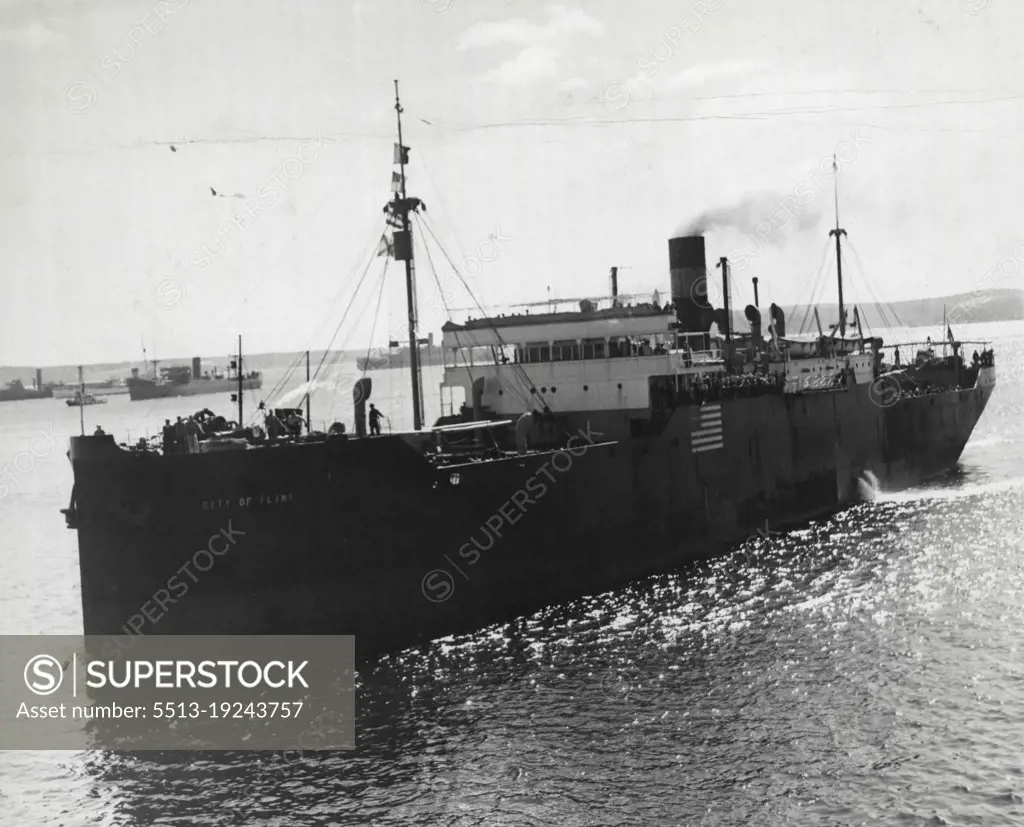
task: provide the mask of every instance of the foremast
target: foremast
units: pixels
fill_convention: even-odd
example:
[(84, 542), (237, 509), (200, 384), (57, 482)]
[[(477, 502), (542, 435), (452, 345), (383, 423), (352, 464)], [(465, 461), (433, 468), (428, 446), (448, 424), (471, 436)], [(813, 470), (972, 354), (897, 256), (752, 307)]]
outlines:
[(846, 231), (839, 226), (838, 181), (838, 167), (835, 154), (833, 160), (833, 165), (835, 185), (834, 189), (835, 205), (835, 214), (836, 224), (835, 228), (829, 231), (829, 235), (835, 237), (838, 286), (839, 331), (841, 340), (845, 337), (846, 321), (846, 314), (844, 302), (842, 271), (841, 244), (841, 236), (846, 235)]
[(408, 157), (408, 148), (403, 145), (401, 117), (402, 109), (399, 97), (398, 80), (395, 80), (395, 107), (397, 118), (398, 144), (395, 149), (395, 161), (400, 166), (396, 181), (393, 176), (394, 197), (384, 210), (389, 213), (389, 223), (398, 224), (393, 239), (393, 254), (395, 259), (404, 261), (405, 268), (407, 303), (407, 316), (409, 331), (409, 349), (413, 407), (413, 428), (417, 431), (422, 429), (421, 383), (417, 336), (417, 309), (415, 283), (415, 271), (410, 214), (419, 208), (422, 202), (417, 198), (408, 198), (406, 190), (405, 167)]

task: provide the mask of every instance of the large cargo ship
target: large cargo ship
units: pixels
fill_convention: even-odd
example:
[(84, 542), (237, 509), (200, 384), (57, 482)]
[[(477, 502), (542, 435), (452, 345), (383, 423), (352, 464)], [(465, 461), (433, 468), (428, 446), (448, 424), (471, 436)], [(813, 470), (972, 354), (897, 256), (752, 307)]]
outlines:
[(248, 371), (239, 377), (233, 363), (227, 370), (214, 369), (203, 371), (200, 357), (194, 357), (191, 365), (173, 365), (161, 367), (156, 377), (141, 377), (137, 368), (132, 368), (132, 376), (125, 380), (131, 400), (149, 400), (159, 398), (224, 393), (258, 389), (262, 387), (262, 374), (258, 371)]
[[(759, 529), (783, 530), (856, 501), (865, 476), (893, 489), (914, 484), (954, 467), (995, 387), (994, 355), (983, 344), (972, 360), (963, 358), (968, 344), (952, 340), (941, 357), (930, 343), (910, 350), (902, 366), (880, 338), (863, 336), (858, 319), (848, 326), (840, 288), (840, 320), (828, 330), (809, 337), (787, 336), (784, 312), (772, 304), (765, 328), (756, 305), (746, 307), (749, 331), (731, 330), (727, 260), (719, 259), (725, 307), (710, 307), (704, 237), (684, 235), (667, 241), (673, 300), (665, 306), (584, 301), (577, 311), (483, 318), (443, 327), (445, 413), (432, 426), (422, 427), (419, 365), (411, 358), (413, 431), (376, 435), (371, 377), (361, 378), (353, 389), (354, 429), (283, 436), (250, 428), (204, 435), (198, 454), (121, 448), (107, 435), (71, 438), (74, 491), (65, 518), (78, 534), (85, 633), (354, 634), (362, 656), (502, 621), (558, 601), (602, 591), (724, 551)], [(422, 202), (405, 194), (406, 149), (395, 148), (401, 183), (387, 207), (394, 258), (404, 263), (409, 304), (409, 339), (417, 342), (412, 233)]]
[(51, 386), (43, 384), (40, 370), (37, 369), (34, 387), (26, 387), (20, 379), (15, 379), (8, 382), (5, 387), (0, 388), (0, 401), (16, 401), (51, 398), (55, 395)]

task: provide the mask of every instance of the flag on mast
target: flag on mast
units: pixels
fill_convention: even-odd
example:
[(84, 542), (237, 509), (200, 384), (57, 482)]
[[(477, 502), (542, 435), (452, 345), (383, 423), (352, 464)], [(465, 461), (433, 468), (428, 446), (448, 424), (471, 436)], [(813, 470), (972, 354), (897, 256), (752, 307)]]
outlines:
[(393, 239), (385, 232), (382, 236), (376, 252), (376, 257), (387, 256), (393, 256), (394, 252)]
[(393, 193), (397, 193), (401, 192), (401, 177), (399, 173), (393, 171), (392, 178), (391, 186), (391, 190)]
[(410, 148), (407, 146), (401, 146), (397, 143), (394, 143), (394, 164), (409, 164), (409, 152)]

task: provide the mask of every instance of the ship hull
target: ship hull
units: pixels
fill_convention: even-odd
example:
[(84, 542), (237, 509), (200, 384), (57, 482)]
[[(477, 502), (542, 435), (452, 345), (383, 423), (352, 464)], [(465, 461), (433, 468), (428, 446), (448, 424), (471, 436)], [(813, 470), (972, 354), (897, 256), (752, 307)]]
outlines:
[[(184, 383), (160, 382), (153, 382), (149, 380), (129, 380), (129, 389), (130, 399), (134, 401), (173, 397), (203, 395), (207, 394), (236, 392), (238, 388), (237, 379), (195, 379)], [(242, 381), (242, 390), (255, 390), (262, 387), (262, 378), (247, 378)]]
[[(904, 399), (889, 407), (877, 407), (864, 385), (830, 393), (740, 398), (674, 409), (656, 432), (638, 436), (623, 412), (571, 414), (570, 430), (580, 435), (569, 449), (435, 470), (399, 436), (212, 454), (165, 457), (119, 451), (109, 439), (75, 438), (71, 444), (86, 634), (353, 634), (362, 654), (383, 651), (513, 618), (546, 605), (610, 589), (720, 552), (760, 530), (784, 530), (858, 499), (858, 480), (869, 471), (888, 488), (905, 488), (954, 467), (994, 387), (994, 369), (982, 368), (973, 388)], [(718, 442), (694, 435), (720, 414), (722, 426)]]
[(0, 402), (7, 401), (17, 401), (34, 400), (48, 398), (52, 398), (54, 394), (51, 389), (38, 390), (32, 389), (26, 389), (21, 391), (12, 391), (0, 390)]

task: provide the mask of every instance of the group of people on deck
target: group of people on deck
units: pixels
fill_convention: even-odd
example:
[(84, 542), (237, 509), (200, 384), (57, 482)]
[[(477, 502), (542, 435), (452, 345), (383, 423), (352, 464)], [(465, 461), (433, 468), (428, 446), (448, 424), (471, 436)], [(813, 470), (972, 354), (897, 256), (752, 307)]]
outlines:
[(980, 355), (977, 351), (974, 351), (972, 359), (973, 367), (992, 367), (994, 363), (993, 358), (994, 355), (992, 349), (983, 349)]
[(782, 373), (769, 374), (758, 372), (738, 374), (697, 373), (689, 390), (690, 400), (697, 403), (718, 400), (725, 398), (748, 397), (781, 392), (786, 378)]
[(165, 419), (165, 423), (162, 430), (163, 440), (164, 454), (199, 454), (199, 442), (200, 426), (193, 415), (184, 419), (179, 415), (175, 423), (171, 423), (169, 419)]
[(620, 356), (635, 356), (664, 355), (668, 352), (664, 344), (655, 340), (649, 340), (641, 338), (624, 337), (620, 346)]
[(305, 420), (294, 409), (284, 414), (283, 418), (278, 416), (276, 412), (271, 411), (266, 414), (265, 423), (268, 438), (272, 441), (282, 438), (293, 438), (301, 435)]

